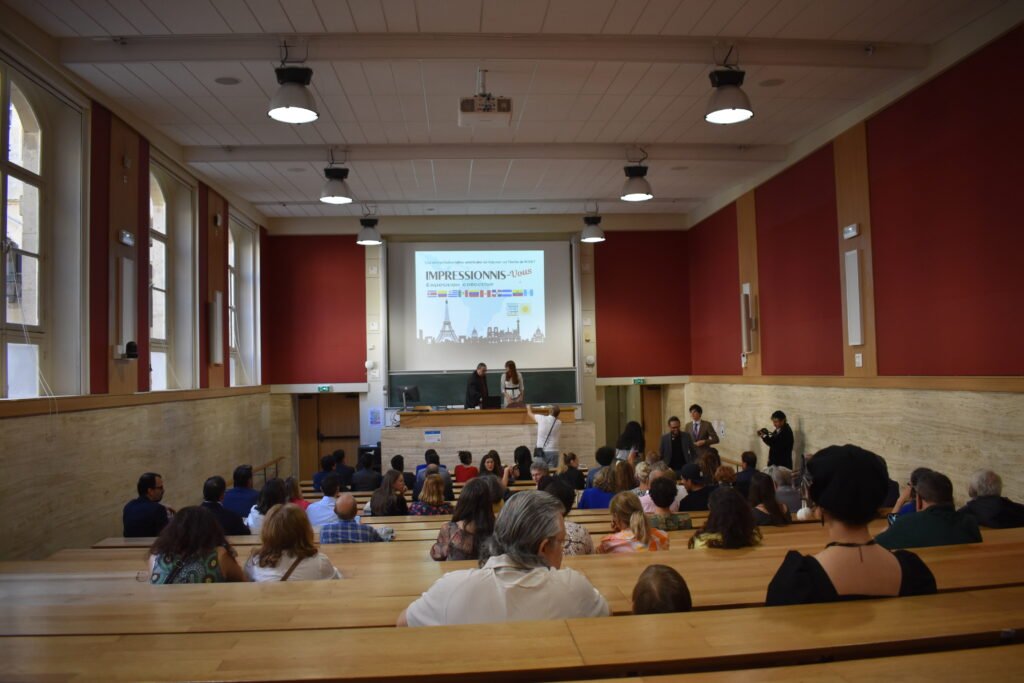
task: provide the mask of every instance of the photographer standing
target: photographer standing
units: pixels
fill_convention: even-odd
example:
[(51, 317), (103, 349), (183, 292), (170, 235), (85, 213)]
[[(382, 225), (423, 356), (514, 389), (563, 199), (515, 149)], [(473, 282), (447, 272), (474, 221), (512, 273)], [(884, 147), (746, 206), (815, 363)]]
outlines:
[(777, 410), (770, 416), (775, 430), (770, 432), (765, 428), (760, 429), (757, 433), (764, 443), (769, 446), (768, 466), (776, 465), (792, 469), (792, 453), (794, 445), (794, 437), (791, 427), (787, 424), (786, 415), (781, 411)]

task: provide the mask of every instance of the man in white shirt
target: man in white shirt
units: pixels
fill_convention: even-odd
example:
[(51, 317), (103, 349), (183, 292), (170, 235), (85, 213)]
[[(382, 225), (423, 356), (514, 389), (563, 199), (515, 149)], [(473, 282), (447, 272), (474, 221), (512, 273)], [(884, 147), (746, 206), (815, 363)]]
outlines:
[(549, 494), (541, 491), (522, 491), (510, 498), (496, 520), (494, 532), (482, 551), (480, 569), (458, 570), (445, 574), (399, 616), (397, 626), (424, 626), (609, 616), (608, 603), (582, 574), (572, 569), (561, 569), (565, 533), (563, 504)]
[(557, 404), (550, 407), (549, 415), (540, 415), (533, 412), (531, 406), (527, 404), (526, 408), (528, 413), (538, 425), (538, 430), (536, 444), (537, 448), (544, 451), (545, 460), (549, 468), (557, 468), (559, 457), (559, 440), (561, 423), (558, 419), (560, 408)]
[(331, 472), (322, 481), (321, 488), (324, 495), (322, 499), (310, 504), (306, 510), (311, 525), (315, 528), (340, 521), (335, 511), (336, 499), (340, 493), (341, 483), (341, 476), (335, 472)]

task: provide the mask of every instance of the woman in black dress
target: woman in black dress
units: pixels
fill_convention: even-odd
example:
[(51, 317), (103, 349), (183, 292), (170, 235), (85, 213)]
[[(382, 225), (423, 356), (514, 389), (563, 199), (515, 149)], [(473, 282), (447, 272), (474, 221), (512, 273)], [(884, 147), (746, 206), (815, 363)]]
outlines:
[(875, 454), (854, 445), (827, 447), (808, 460), (806, 467), (812, 481), (809, 492), (831, 540), (823, 550), (814, 555), (803, 555), (795, 551), (789, 551), (768, 587), (766, 602), (767, 606), (841, 601), (862, 598), (927, 594), (936, 592), (935, 578), (923, 561), (915, 554), (904, 550), (890, 551), (876, 544), (868, 529), (869, 522), (876, 518), (888, 488), (888, 474), (885, 462)]

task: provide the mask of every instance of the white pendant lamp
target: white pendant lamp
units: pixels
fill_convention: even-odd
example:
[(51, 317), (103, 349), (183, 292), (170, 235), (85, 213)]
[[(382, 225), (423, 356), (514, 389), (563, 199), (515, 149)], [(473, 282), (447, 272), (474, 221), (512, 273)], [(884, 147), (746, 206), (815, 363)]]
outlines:
[(746, 72), (736, 69), (721, 69), (710, 72), (709, 78), (714, 89), (709, 100), (706, 112), (705, 119), (709, 123), (725, 125), (743, 122), (753, 117), (754, 113), (748, 97), (741, 87)]
[(635, 202), (646, 201), (652, 199), (653, 195), (651, 187), (646, 178), (648, 167), (639, 164), (635, 165), (623, 167), (627, 179), (624, 185), (620, 199), (624, 201)]
[(309, 88), (313, 72), (311, 68), (283, 66), (275, 69), (278, 82), (280, 86), (270, 102), (268, 116), (277, 121), (292, 124), (300, 124), (312, 122), (318, 119), (318, 113), (313, 95)]
[(363, 246), (377, 246), (383, 243), (383, 239), (377, 229), (378, 219), (374, 218), (363, 218), (359, 221), (362, 227), (357, 237), (356, 243)]
[(593, 215), (589, 216), (584, 216), (583, 220), (585, 225), (581, 235), (581, 241), (585, 243), (599, 243), (605, 241), (606, 238), (604, 232), (600, 227), (602, 218), (598, 215)]
[(349, 168), (328, 166), (324, 170), (325, 182), (322, 188), (320, 200), (325, 203), (335, 205), (339, 205), (348, 204), (353, 202), (353, 194), (346, 182), (349, 172)]

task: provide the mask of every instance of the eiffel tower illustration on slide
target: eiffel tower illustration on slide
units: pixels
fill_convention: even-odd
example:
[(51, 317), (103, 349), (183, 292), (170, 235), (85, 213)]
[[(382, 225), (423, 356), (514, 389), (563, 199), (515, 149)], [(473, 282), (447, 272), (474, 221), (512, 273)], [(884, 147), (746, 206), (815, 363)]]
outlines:
[(448, 302), (445, 300), (445, 315), (442, 327), (439, 333), (435, 343), (449, 342), (458, 343), (458, 338), (453, 329), (450, 321), (448, 309)]

